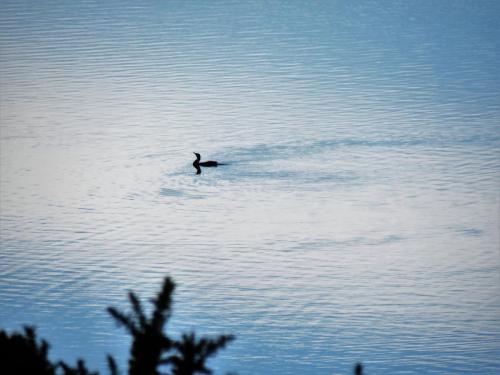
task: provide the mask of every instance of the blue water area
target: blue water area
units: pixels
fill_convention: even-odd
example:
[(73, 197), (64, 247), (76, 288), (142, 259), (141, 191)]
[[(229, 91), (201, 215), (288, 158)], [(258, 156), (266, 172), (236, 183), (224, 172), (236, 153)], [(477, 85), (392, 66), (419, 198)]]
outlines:
[[(116, 1), (46, 2), (1, 0), (0, 27), (0, 329), (19, 330), (23, 324), (34, 324), (51, 345), (51, 358), (72, 362), (83, 356), (91, 369), (106, 370), (105, 354), (112, 353), (125, 370), (129, 338), (106, 314), (106, 306), (127, 307), (126, 294), (131, 288), (146, 300), (154, 294), (167, 274), (177, 282), (173, 319), (167, 328), (173, 336), (192, 329), (201, 334), (233, 333), (238, 338), (208, 364), (218, 373), (261, 374), (349, 374), (357, 361), (363, 361), (367, 374), (500, 374), (500, 264), (499, 247), (500, 125), (500, 3), (496, 1), (248, 1)], [(201, 153), (203, 159), (228, 164), (196, 173), (193, 152)]]

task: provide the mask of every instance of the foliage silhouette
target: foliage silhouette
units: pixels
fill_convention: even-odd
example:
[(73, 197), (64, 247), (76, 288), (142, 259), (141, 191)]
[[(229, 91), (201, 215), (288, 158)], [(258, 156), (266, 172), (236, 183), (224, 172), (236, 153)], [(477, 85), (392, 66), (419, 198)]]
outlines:
[(0, 373), (5, 374), (30, 374), (51, 375), (55, 374), (56, 366), (49, 361), (48, 356), (49, 344), (44, 340), (37, 342), (35, 327), (25, 326), (24, 333), (19, 333), (15, 332), (10, 335), (1, 329), (0, 334)]
[(99, 373), (90, 371), (87, 369), (85, 364), (83, 360), (79, 359), (77, 362), (77, 366), (74, 368), (71, 367), (65, 363), (61, 361), (59, 362), (59, 366), (63, 369), (64, 375), (99, 375)]
[[(172, 293), (174, 289), (174, 284), (168, 276), (164, 281), (162, 288), (157, 298), (151, 301), (154, 306), (154, 310), (150, 319), (146, 318), (141, 302), (133, 292), (129, 292), (128, 296), (133, 310), (133, 314), (126, 314), (121, 312), (115, 308), (109, 306), (108, 311), (118, 324), (125, 327), (131, 335), (133, 339), (131, 349), (129, 363), (129, 375), (154, 375), (159, 374), (157, 368), (160, 363), (162, 353), (171, 349), (172, 345), (171, 341), (163, 332), (163, 328), (171, 313)], [(113, 371), (111, 365), (109, 370)]]
[[(110, 306), (107, 311), (119, 325), (125, 327), (132, 337), (128, 371), (128, 375), (157, 375), (164, 374), (181, 375), (212, 374), (212, 370), (207, 367), (206, 362), (235, 338), (231, 335), (221, 335), (213, 338), (205, 337), (198, 338), (195, 333), (183, 334), (179, 340), (174, 340), (168, 337), (164, 331), (165, 326), (171, 315), (172, 297), (175, 287), (174, 281), (167, 277), (164, 281), (161, 289), (156, 298), (152, 299), (153, 311), (149, 317), (145, 313), (141, 301), (133, 292), (129, 292), (128, 296), (132, 309), (132, 313), (124, 313)], [(23, 334), (15, 332), (10, 335), (4, 331), (0, 329), (0, 375), (17, 375), (21, 374), (40, 375), (98, 375), (98, 373), (88, 370), (83, 360), (79, 359), (74, 368), (62, 361), (53, 364), (48, 358), (49, 344), (44, 340), (38, 341), (34, 327), (25, 326)], [(111, 375), (120, 375), (119, 369), (113, 356), (107, 355), (108, 367)], [(363, 365), (359, 362), (354, 368), (354, 375), (363, 375)], [(160, 367), (165, 371), (171, 372), (160, 372)]]
[(77, 366), (73, 368), (62, 361), (53, 364), (48, 358), (49, 344), (43, 339), (39, 344), (37, 341), (35, 327), (24, 326), (24, 334), (15, 332), (9, 335), (4, 331), (0, 329), (0, 374), (11, 375), (28, 374), (53, 375), (61, 373), (64, 375), (98, 375), (98, 373), (89, 371), (86, 367), (83, 360), (78, 360)]
[[(173, 340), (164, 333), (164, 327), (171, 315), (172, 295), (176, 284), (167, 276), (156, 299), (151, 300), (153, 307), (152, 317), (147, 317), (141, 302), (133, 292), (129, 292), (128, 296), (132, 309), (132, 314), (123, 313), (113, 307), (107, 308), (110, 314), (120, 326), (124, 326), (132, 337), (132, 342), (129, 363), (129, 375), (158, 375), (160, 366), (171, 366), (172, 374), (176, 375), (211, 374), (211, 370), (206, 367), (206, 362), (208, 358), (216, 354), (218, 350), (224, 348), (234, 337), (230, 335), (222, 335), (215, 338), (205, 338), (197, 339), (194, 333), (184, 334), (179, 341)], [(109, 355), (108, 363), (111, 374), (117, 374), (118, 370), (114, 359)]]
[(173, 343), (174, 348), (177, 350), (178, 354), (171, 355), (165, 362), (173, 365), (172, 374), (175, 375), (188, 375), (197, 373), (206, 374), (212, 374), (212, 371), (205, 366), (206, 360), (213, 355), (220, 349), (224, 348), (227, 344), (235, 338), (231, 335), (224, 335), (220, 336), (215, 339), (205, 338), (197, 339), (194, 332), (189, 334), (184, 334), (181, 341), (177, 341)]

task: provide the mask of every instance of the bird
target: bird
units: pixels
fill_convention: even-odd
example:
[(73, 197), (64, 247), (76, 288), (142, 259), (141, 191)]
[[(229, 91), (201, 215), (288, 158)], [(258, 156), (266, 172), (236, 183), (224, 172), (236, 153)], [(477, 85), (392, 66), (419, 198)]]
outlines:
[(200, 162), (201, 156), (199, 153), (194, 152), (195, 156), (196, 154), (196, 159), (193, 163), (193, 166), (197, 171), (196, 175), (197, 174), (201, 174), (201, 168), (199, 167), (216, 167), (220, 165), (226, 165), (222, 163), (218, 163), (217, 161), (208, 161)]

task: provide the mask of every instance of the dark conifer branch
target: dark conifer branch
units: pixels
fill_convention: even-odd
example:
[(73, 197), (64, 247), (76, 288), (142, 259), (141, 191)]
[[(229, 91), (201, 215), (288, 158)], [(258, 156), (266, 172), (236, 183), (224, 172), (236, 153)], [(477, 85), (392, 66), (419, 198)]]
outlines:
[(135, 319), (138, 321), (134, 324), (140, 329), (144, 329), (147, 325), (147, 323), (143, 308), (141, 303), (137, 296), (132, 292), (129, 292), (129, 299), (133, 309), (135, 315)]
[(131, 335), (134, 335), (138, 333), (139, 329), (136, 325), (133, 319), (133, 318), (126, 314), (124, 314), (117, 310), (116, 308), (112, 307), (108, 307), (107, 310), (110, 315), (114, 318), (116, 322), (119, 326), (123, 326), (128, 330)]

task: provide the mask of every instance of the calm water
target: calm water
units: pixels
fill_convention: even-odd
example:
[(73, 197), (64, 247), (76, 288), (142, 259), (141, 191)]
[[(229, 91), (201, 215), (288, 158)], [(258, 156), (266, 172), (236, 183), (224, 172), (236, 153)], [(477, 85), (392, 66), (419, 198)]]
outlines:
[[(369, 1), (250, 1), (215, 1), (77, 2), (0, 0), (0, 121), (1, 126), (0, 245), (0, 327), (11, 330), (32, 323), (52, 345), (51, 356), (71, 361), (82, 355), (92, 368), (105, 369), (105, 353), (115, 353), (124, 369), (129, 340), (104, 312), (107, 305), (126, 307), (126, 290), (133, 289), (145, 298), (154, 294), (166, 274), (178, 282), (172, 333), (193, 329), (204, 334), (233, 332), (238, 339), (210, 363), (221, 373), (232, 370), (242, 374), (348, 374), (356, 361), (364, 361), (368, 374), (500, 374), (500, 272), (499, 233), (500, 138), (500, 3), (496, 1)], [(192, 152), (230, 164), (194, 175)]]

